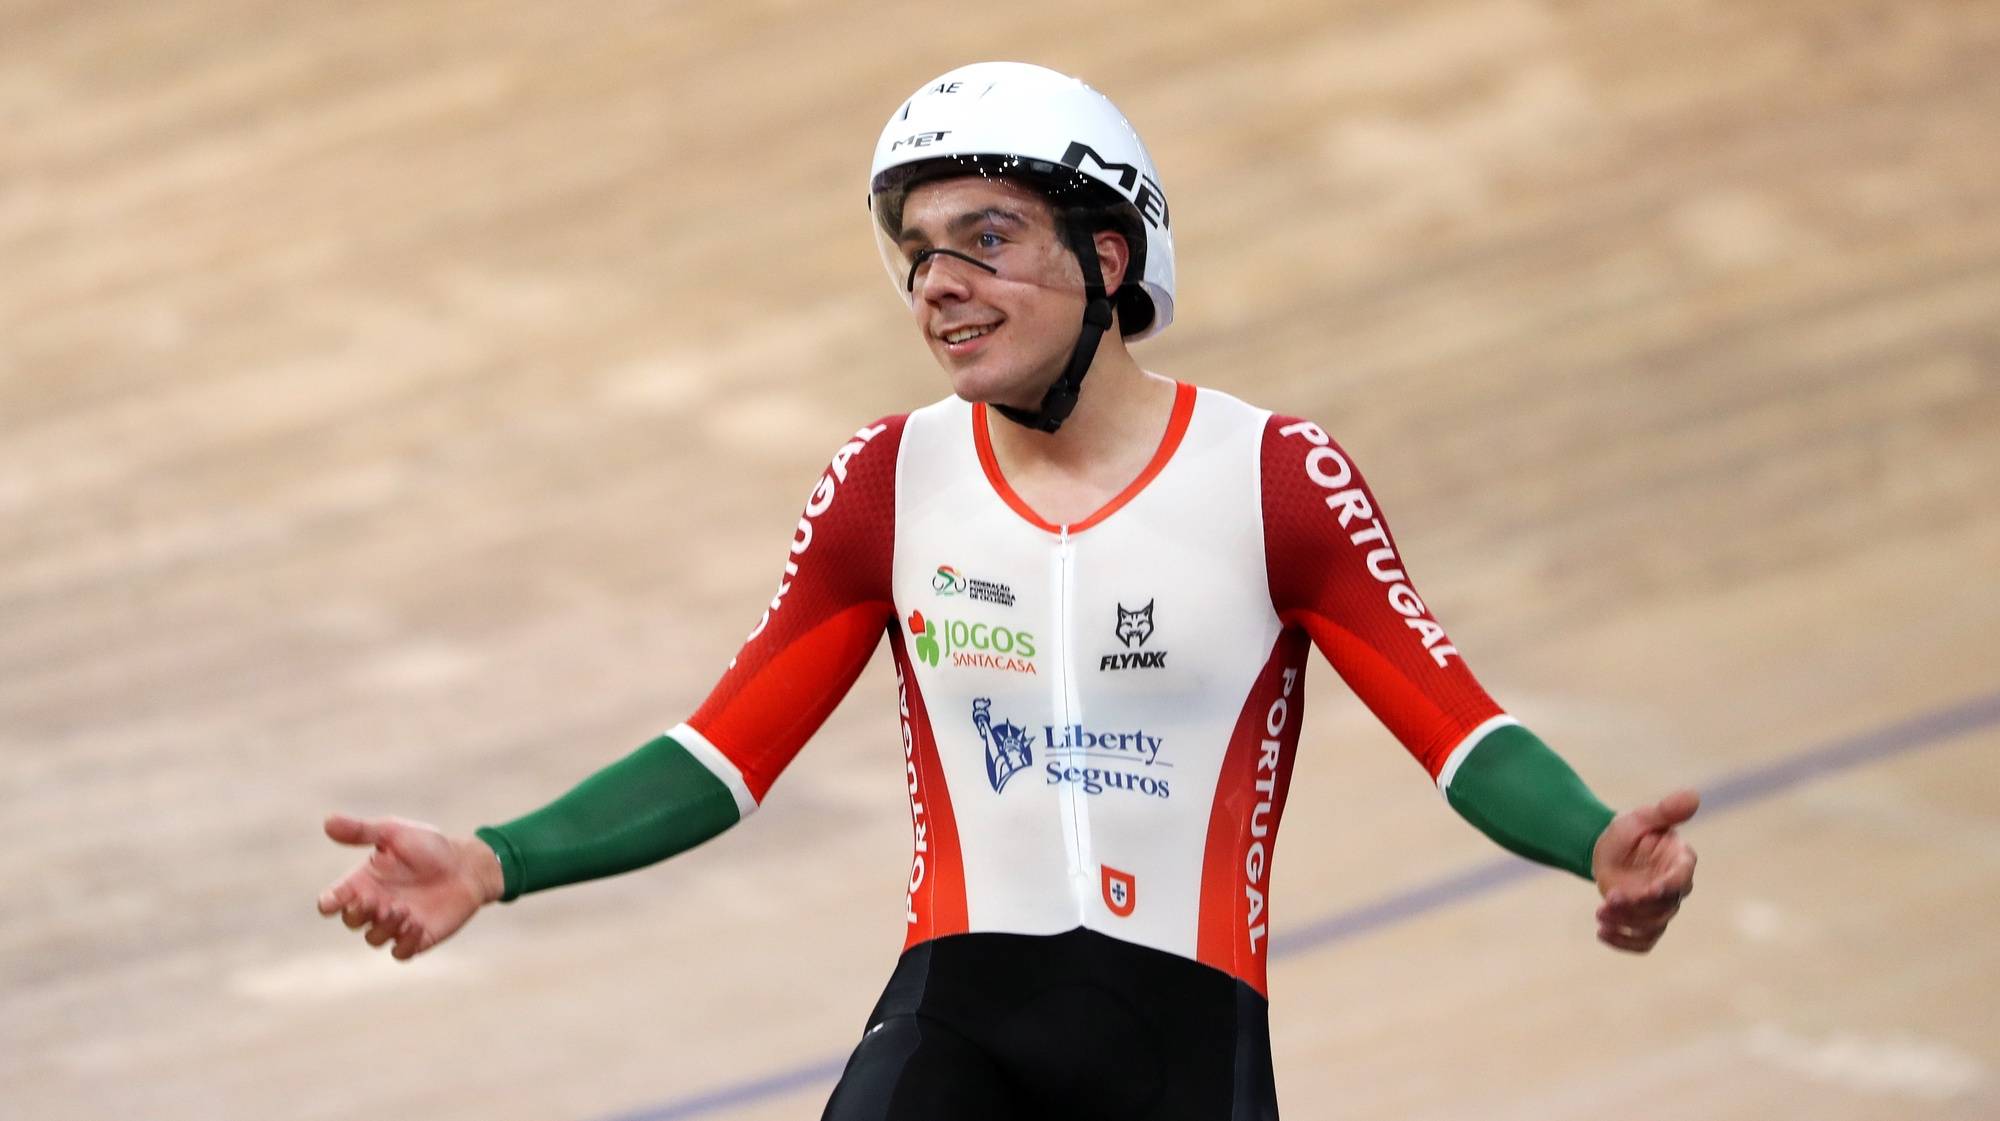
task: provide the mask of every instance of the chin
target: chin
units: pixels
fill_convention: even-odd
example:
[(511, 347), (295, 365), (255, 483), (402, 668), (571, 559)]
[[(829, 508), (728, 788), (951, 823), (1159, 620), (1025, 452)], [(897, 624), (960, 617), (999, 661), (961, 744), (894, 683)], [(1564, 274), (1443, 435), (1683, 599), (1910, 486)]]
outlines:
[(969, 403), (1000, 404), (1029, 409), (1038, 407), (1049, 382), (1053, 380), (1053, 375), (1038, 377), (1021, 374), (1017, 371), (989, 369), (985, 364), (975, 364), (955, 368), (947, 365), (945, 370), (955, 395)]
[(994, 404), (1012, 404), (1021, 393), (1018, 379), (992, 373), (976, 368), (947, 369), (947, 375), (955, 395), (968, 402)]

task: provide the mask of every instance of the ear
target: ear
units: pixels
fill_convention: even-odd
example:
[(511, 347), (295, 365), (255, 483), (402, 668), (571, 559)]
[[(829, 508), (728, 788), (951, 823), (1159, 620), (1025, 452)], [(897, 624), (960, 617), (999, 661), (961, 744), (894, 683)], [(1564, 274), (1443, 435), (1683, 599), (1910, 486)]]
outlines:
[(1130, 248), (1123, 234), (1110, 230), (1101, 230), (1094, 235), (1094, 241), (1107, 295), (1115, 294), (1121, 286), (1131, 259)]

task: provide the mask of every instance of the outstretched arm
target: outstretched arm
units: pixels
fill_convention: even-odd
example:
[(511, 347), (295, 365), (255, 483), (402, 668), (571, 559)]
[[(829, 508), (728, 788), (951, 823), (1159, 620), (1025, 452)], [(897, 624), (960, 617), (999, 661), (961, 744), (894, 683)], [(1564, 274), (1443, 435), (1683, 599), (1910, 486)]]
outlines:
[(1674, 828), (1693, 814), (1699, 799), (1689, 790), (1651, 806), (1617, 815), (1601, 803), (1558, 755), (1495, 704), (1470, 673), (1456, 647), (1417, 592), (1375, 497), (1346, 453), (1317, 424), (1274, 416), (1264, 434), (1262, 471), (1266, 542), (1273, 601), (1282, 618), (1305, 629), (1343, 678), (1430, 774), (1455, 810), (1494, 841), (1522, 856), (1596, 881), (1605, 900), (1598, 913), (1600, 939), (1619, 949), (1644, 953), (1655, 944), (1692, 885), (1694, 854)]
[(505, 824), (480, 828), (473, 837), (449, 837), (432, 827), (395, 819), (328, 818), (327, 833), (339, 842), (375, 846), (370, 858), (320, 896), (321, 914), (338, 914), (377, 947), (394, 941), (398, 959), (427, 950), (455, 932), (486, 902), (644, 867), (718, 835), (757, 807), (775, 779), (851, 687), (894, 615), (889, 584), (893, 549), (894, 473), (902, 418), (893, 418), (861, 430), (837, 455), (807, 502), (775, 597), (702, 707), (684, 723), (601, 770), (549, 805)]
[(373, 854), (319, 897), (322, 915), (341, 914), (348, 928), (363, 930), (369, 944), (379, 947), (393, 940), (397, 959), (406, 959), (448, 939), (486, 903), (514, 899), (523, 893), (611, 875), (652, 864), (706, 841), (736, 823), (745, 812), (731, 788), (682, 743), (707, 745), (685, 724), (607, 766), (549, 805), (505, 824), (480, 828), (473, 836), (449, 836), (431, 826), (395, 818), (360, 820), (337, 814), (326, 819), (327, 836), (346, 844), (374, 846)]

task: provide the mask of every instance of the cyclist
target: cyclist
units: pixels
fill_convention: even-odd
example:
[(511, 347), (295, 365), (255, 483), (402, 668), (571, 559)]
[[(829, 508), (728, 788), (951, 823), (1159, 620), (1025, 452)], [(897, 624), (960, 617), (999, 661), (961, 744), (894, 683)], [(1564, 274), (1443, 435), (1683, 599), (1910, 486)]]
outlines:
[(701, 843), (751, 812), (889, 635), (914, 829), (903, 955), (827, 1108), (827, 1119), (1275, 1118), (1266, 1008), (1270, 872), (1303, 719), (1305, 661), (1315, 645), (1470, 822), (1508, 849), (1597, 883), (1599, 939), (1623, 951), (1649, 951), (1692, 886), (1694, 854), (1676, 828), (1699, 804), (1690, 790), (1619, 815), (1602, 806), (1561, 759), (1484, 693), (1411, 581), (1383, 514), (1350, 457), (1320, 426), (1142, 370), (1127, 345), (1167, 328), (1176, 312), (1171, 214), (1150, 154), (1113, 104), (1079, 81), (1024, 63), (979, 63), (930, 81), (893, 114), (876, 145), (868, 203), (886, 265), (954, 394), (937, 404), (869, 424), (837, 451), (799, 519), (776, 593), (711, 695), (691, 717), (537, 812), (463, 838), (397, 819), (328, 818), (328, 835), (376, 851), (318, 903), (402, 958), (437, 945), (487, 902), (640, 867)]

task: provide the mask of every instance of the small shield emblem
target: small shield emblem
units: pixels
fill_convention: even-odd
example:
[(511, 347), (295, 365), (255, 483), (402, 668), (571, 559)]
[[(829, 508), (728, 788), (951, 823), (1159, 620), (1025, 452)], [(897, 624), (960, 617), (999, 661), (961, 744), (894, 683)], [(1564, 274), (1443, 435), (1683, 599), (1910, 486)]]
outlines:
[(1120, 917), (1130, 917), (1136, 905), (1136, 884), (1133, 876), (1101, 864), (1101, 885), (1105, 904), (1112, 913)]

